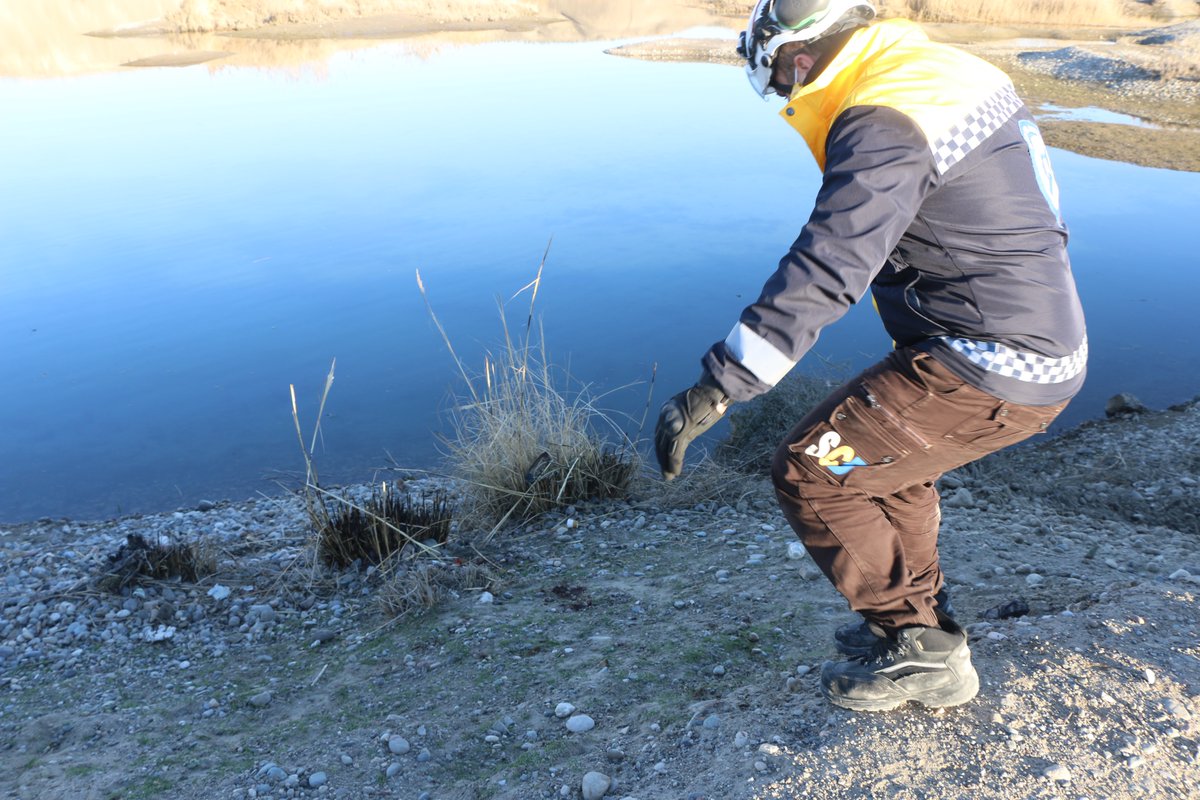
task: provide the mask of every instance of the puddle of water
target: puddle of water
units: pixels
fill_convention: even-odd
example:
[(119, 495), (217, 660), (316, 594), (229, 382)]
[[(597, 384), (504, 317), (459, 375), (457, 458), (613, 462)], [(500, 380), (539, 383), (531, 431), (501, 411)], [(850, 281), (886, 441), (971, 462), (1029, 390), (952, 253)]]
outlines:
[(1038, 119), (1091, 122), (1126, 125), (1150, 129), (1160, 129), (1160, 127), (1138, 117), (1095, 107), (1070, 108), (1049, 104), (1044, 104), (1039, 107)]

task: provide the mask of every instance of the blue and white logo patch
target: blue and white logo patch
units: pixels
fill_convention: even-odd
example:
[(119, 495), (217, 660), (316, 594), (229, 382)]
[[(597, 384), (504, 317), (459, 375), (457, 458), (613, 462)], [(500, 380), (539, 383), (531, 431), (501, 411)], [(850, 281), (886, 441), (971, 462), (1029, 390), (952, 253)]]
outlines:
[(1062, 224), (1059, 187), (1052, 169), (1048, 152), (1040, 131), (1035, 123), (1029, 120), (1020, 120), (1019, 129), (1028, 147), (1032, 161), (1035, 175), (1042, 193), (1060, 225)]

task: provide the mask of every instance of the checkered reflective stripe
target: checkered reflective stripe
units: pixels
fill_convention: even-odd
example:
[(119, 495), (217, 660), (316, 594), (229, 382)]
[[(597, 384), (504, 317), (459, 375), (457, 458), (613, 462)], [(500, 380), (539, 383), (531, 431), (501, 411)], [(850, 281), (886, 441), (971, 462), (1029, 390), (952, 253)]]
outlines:
[(1022, 103), (1011, 84), (1006, 84), (970, 113), (965, 119), (951, 127), (945, 134), (936, 138), (931, 145), (938, 173), (943, 174), (998, 129), (1021, 107)]
[(1029, 383), (1044, 384), (1055, 384), (1067, 381), (1079, 375), (1086, 365), (1088, 348), (1086, 335), (1075, 352), (1060, 358), (1049, 357), (1017, 350), (998, 343), (961, 338), (941, 337), (950, 347), (984, 370)]

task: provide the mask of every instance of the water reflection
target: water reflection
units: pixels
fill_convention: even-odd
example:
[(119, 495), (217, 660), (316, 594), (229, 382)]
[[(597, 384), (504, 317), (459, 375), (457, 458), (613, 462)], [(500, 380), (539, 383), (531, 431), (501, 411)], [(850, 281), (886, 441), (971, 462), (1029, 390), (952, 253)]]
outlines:
[(320, 65), (336, 53), (374, 46), (379, 39), (419, 39), (425, 52), (446, 46), (500, 41), (565, 42), (667, 34), (694, 26), (741, 23), (693, 5), (657, 0), (542, 0), (538, 2), (442, 0), (434, 11), (411, 0), (359, 0), (354, 4), (296, 3), (283, 0), (242, 0), (217, 4), (202, 0), (92, 0), (84, 4), (72, 0), (0, 0), (0, 28), (6, 45), (0, 51), (0, 77), (56, 77), (112, 70), (124, 66), (183, 66), (215, 61), (214, 66), (291, 67)]

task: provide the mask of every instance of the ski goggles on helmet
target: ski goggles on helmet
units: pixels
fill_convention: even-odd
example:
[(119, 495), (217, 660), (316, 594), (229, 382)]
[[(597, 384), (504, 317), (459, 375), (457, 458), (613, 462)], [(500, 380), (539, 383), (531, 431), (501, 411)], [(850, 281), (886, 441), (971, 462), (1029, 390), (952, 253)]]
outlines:
[(736, 52), (746, 60), (747, 75), (754, 90), (764, 98), (769, 91), (776, 91), (770, 84), (778, 48), (790, 42), (813, 42), (856, 25), (864, 24), (875, 16), (875, 9), (869, 0), (758, 0), (750, 18), (747, 29), (740, 34)]

